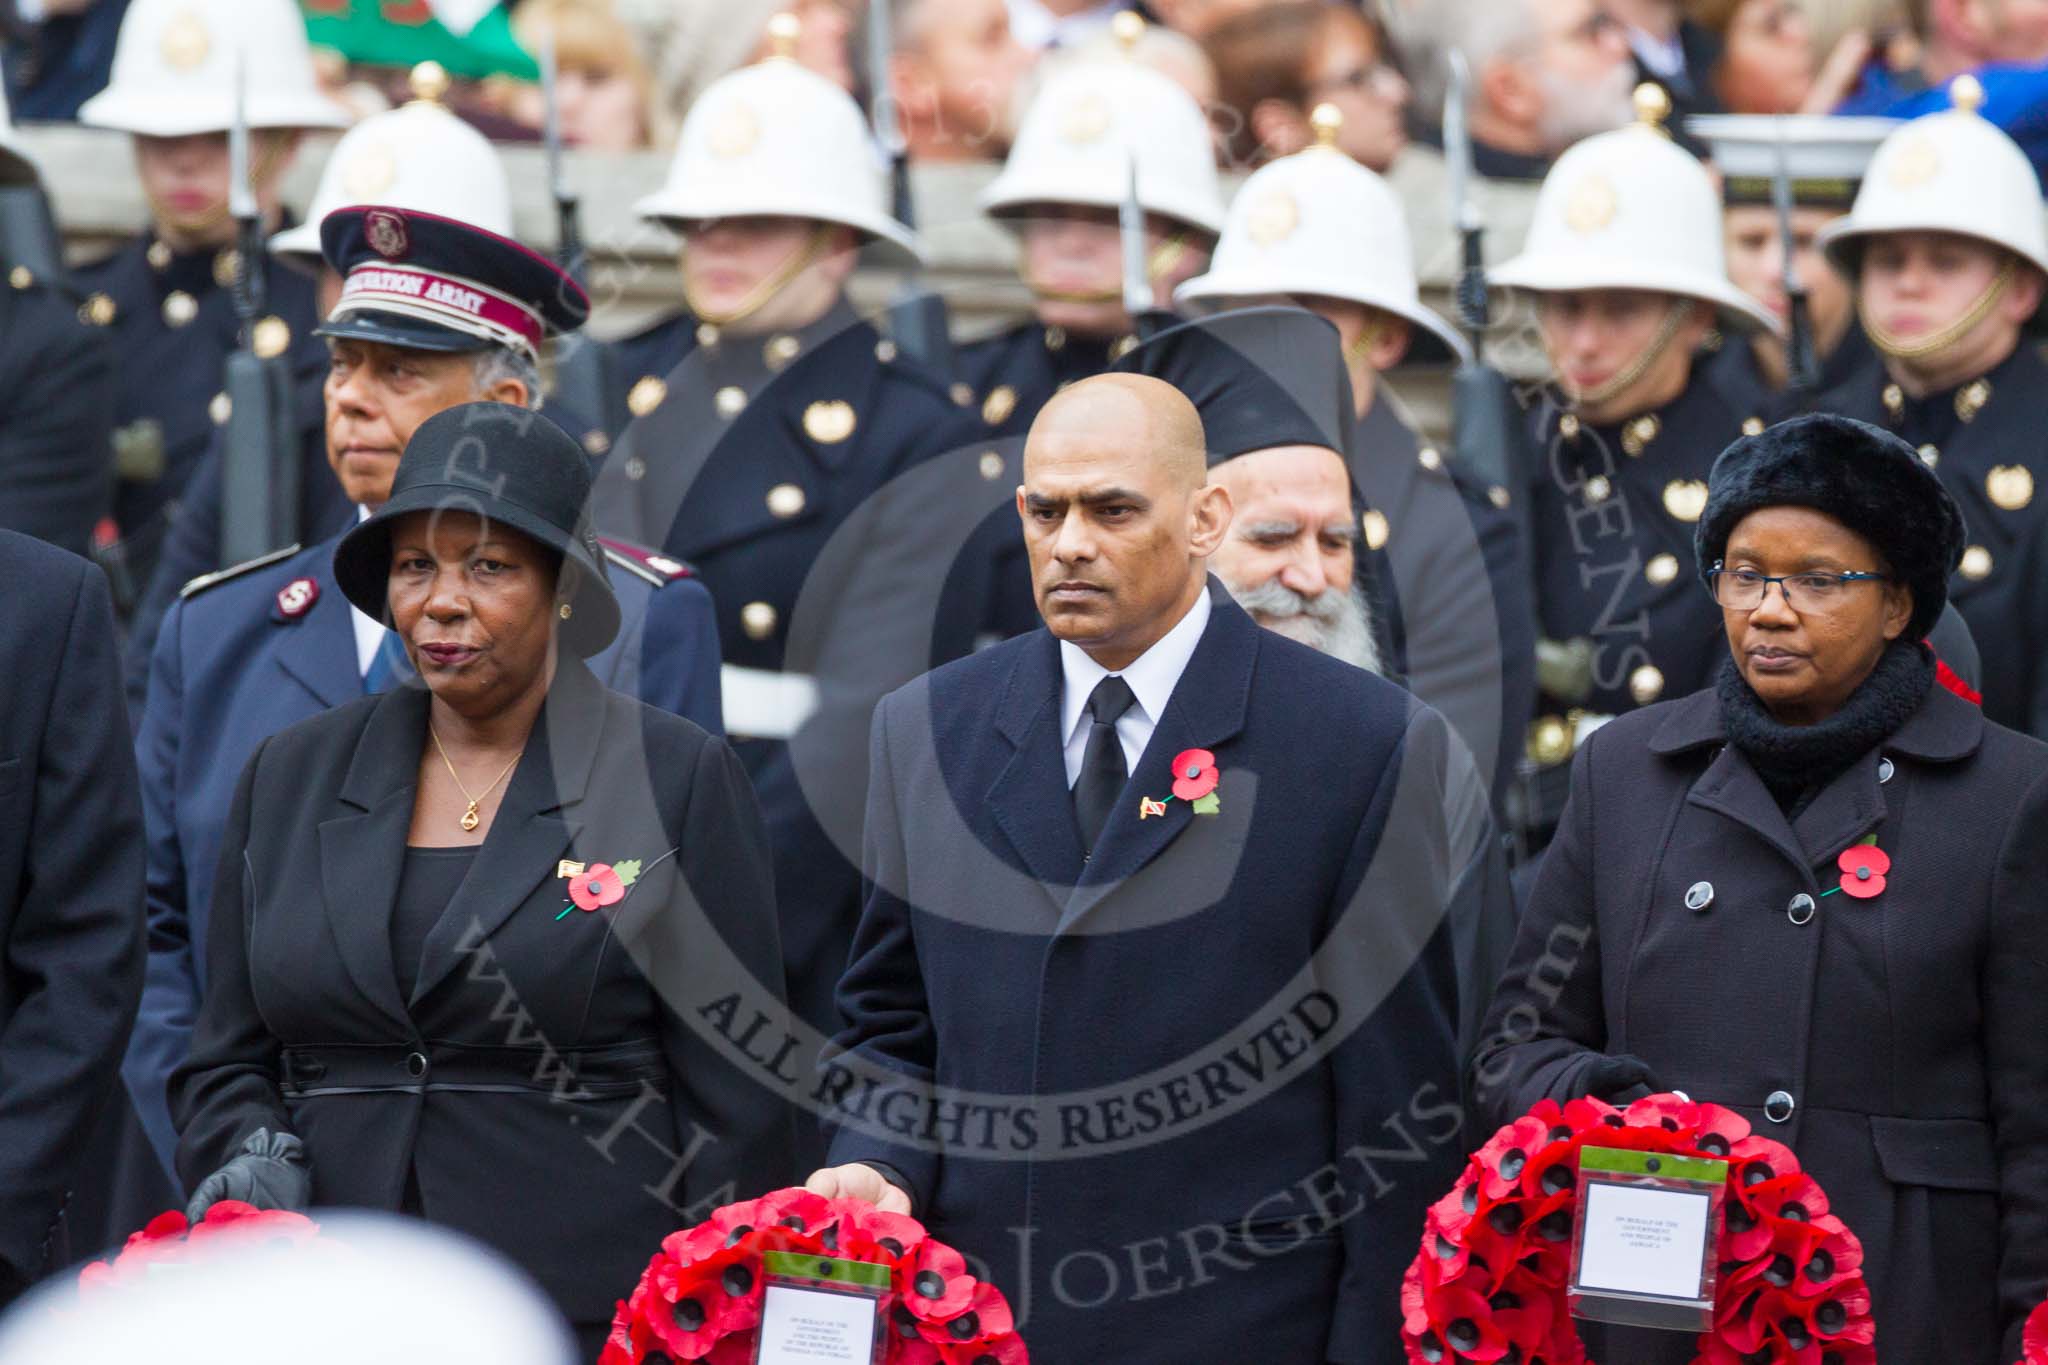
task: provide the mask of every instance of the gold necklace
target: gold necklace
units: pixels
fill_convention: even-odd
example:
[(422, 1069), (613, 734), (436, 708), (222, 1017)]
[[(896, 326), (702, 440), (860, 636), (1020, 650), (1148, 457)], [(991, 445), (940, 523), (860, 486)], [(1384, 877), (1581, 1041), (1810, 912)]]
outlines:
[(473, 796), (464, 785), (431, 723), (429, 727), (430, 736), (452, 779), (467, 802), (467, 807), (459, 822), (464, 832), (473, 832), (480, 823), (479, 807), (481, 800), (491, 792), (509, 773), (521, 755), (516, 755), (481, 792)]

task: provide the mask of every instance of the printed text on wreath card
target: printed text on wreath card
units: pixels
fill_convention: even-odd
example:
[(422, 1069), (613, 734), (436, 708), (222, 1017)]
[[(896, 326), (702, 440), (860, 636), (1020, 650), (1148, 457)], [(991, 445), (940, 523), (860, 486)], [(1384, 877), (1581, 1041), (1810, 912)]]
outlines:
[(765, 1292), (758, 1341), (757, 1365), (871, 1365), (874, 1348), (876, 1299), (859, 1295), (816, 1291), (772, 1283)]
[(1691, 1298), (1699, 1295), (1709, 1231), (1710, 1197), (1703, 1193), (1592, 1182), (1587, 1187), (1578, 1283), (1581, 1287), (1672, 1298)]

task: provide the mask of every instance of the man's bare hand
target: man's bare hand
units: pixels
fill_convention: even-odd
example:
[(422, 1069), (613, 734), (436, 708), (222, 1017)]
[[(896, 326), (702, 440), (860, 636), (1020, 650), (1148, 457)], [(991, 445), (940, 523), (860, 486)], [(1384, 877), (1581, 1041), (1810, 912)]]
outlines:
[(804, 1183), (808, 1191), (830, 1198), (851, 1198), (866, 1201), (881, 1211), (908, 1216), (912, 1212), (909, 1196), (870, 1165), (853, 1163), (817, 1170)]

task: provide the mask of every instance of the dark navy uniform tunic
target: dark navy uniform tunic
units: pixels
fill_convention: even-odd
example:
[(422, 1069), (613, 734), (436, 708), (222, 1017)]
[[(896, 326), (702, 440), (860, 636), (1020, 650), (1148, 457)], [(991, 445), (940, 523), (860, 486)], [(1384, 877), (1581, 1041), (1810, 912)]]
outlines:
[[(979, 422), (944, 380), (910, 361), (843, 303), (807, 329), (746, 336), (677, 317), (616, 345), (613, 360), (633, 419), (615, 439), (592, 497), (599, 530), (643, 541), (691, 563), (713, 596), (725, 665), (723, 689), (727, 725), (761, 802), (774, 858), (790, 1001), (801, 1015), (828, 1029), (837, 1026), (831, 992), (842, 970), (859, 908), (858, 849), (845, 850), (824, 832), (790, 760), (788, 742), (812, 716), (821, 698), (817, 638), (828, 635), (841, 574), (812, 571), (842, 532), (879, 490), (924, 461), (978, 437)], [(866, 730), (863, 710), (831, 761), (848, 772), (864, 771)], [(799, 615), (817, 623), (795, 663), (786, 662)]]
[[(239, 329), (232, 293), (237, 254), (234, 248), (178, 253), (146, 232), (106, 259), (79, 272), (79, 286), (87, 295), (79, 316), (106, 330), (116, 358), (119, 381), (113, 404), (117, 474), (114, 514), (138, 589), (148, 581), (167, 525), (167, 515), (213, 438), (226, 357), (237, 348)], [(297, 385), (317, 392), (326, 369), (326, 349), (311, 333), (318, 320), (313, 280), (270, 264), (267, 268), (265, 314), (282, 319), (290, 329), (290, 365)]]
[[(1720, 611), (1699, 583), (1693, 546), (1694, 526), (1705, 505), (1708, 473), (1717, 455), (1746, 430), (1761, 430), (1761, 418), (1732, 404), (1720, 389), (1695, 375), (1684, 391), (1664, 407), (1609, 426), (1586, 425), (1546, 394), (1534, 414), (1535, 451), (1531, 514), (1539, 622), (1543, 637), (1554, 642), (1591, 641), (1591, 681), (1583, 696), (1543, 696), (1539, 724), (1549, 736), (1538, 759), (1553, 763), (1569, 756), (1570, 712), (1609, 717), (1705, 687), (1727, 652)], [(1559, 753), (1555, 725), (1564, 724), (1567, 741)]]
[(103, 332), (82, 320), (76, 303), (67, 293), (37, 280), (25, 267), (14, 267), (0, 291), (0, 528), (23, 532), (82, 555), (90, 552), (95, 523), (110, 510), (112, 463), (110, 414), (115, 390), (113, 358)]

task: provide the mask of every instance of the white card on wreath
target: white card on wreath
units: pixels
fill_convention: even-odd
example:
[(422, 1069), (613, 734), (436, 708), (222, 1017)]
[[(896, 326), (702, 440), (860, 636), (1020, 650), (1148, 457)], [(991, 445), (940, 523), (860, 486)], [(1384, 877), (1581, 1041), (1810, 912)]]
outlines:
[(762, 1314), (757, 1337), (756, 1365), (873, 1365), (879, 1301), (875, 1296), (841, 1292), (770, 1282), (764, 1291)]
[(1706, 1193), (1591, 1181), (1586, 1187), (1577, 1284), (1579, 1288), (1688, 1300), (1702, 1296), (1704, 1251), (1712, 1232), (1709, 1225), (1712, 1201)]

